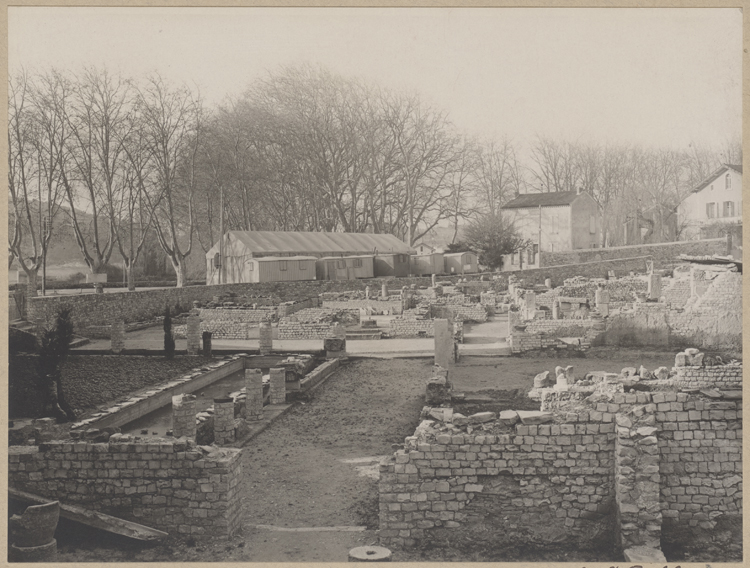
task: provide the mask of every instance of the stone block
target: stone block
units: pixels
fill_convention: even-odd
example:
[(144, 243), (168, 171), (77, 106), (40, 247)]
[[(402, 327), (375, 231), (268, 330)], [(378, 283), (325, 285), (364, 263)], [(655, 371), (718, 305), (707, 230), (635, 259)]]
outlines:
[(429, 406), (439, 406), (445, 403), (450, 403), (452, 390), (451, 383), (446, 379), (448, 378), (438, 376), (429, 379), (426, 386), (425, 403)]
[(635, 546), (624, 550), (623, 552), (626, 562), (645, 564), (666, 564), (666, 558), (660, 549), (643, 546)]

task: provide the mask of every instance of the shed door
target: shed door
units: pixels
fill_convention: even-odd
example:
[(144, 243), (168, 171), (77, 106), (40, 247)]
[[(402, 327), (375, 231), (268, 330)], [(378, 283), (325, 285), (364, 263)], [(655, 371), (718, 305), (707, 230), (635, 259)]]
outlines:
[(326, 279), (331, 280), (337, 280), (336, 273), (336, 261), (326, 261)]

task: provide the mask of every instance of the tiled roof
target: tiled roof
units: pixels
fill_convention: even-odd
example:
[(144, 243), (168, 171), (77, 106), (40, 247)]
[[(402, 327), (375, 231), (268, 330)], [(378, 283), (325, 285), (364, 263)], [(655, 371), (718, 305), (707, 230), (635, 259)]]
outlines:
[(734, 170), (742, 175), (742, 165), (724, 164), (712, 174), (705, 180), (695, 189), (693, 191), (694, 193), (700, 191), (706, 187), (730, 169)]

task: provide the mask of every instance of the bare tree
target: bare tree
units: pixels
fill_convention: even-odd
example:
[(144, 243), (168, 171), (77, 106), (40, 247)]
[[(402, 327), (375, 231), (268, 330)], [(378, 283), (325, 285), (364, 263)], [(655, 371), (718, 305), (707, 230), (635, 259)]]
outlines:
[(127, 117), (130, 110), (129, 85), (123, 79), (110, 75), (106, 70), (87, 69), (73, 81), (71, 96), (65, 106), (60, 108), (69, 132), (66, 156), (61, 172), (75, 236), (85, 262), (94, 274), (103, 272), (112, 255), (121, 216), (126, 209), (124, 164), (126, 160), (124, 145), (128, 132), (134, 123)]
[(182, 287), (186, 282), (186, 259), (192, 251), (195, 224), (194, 203), (197, 182), (195, 169), (198, 150), (200, 142), (202, 113), (200, 100), (185, 87), (173, 88), (157, 75), (148, 78), (138, 94), (138, 101), (142, 114), (142, 125), (146, 145), (153, 161), (154, 175), (158, 198), (144, 193), (149, 206), (155, 208), (154, 225), (160, 245), (170, 259), (177, 278), (177, 287)]
[(59, 75), (52, 73), (38, 77), (33, 83), (24, 71), (9, 80), (8, 175), (10, 205), (9, 234), (9, 256), (16, 259), (28, 278), (30, 295), (36, 295), (38, 275), (49, 249), (52, 236), (51, 224), (60, 210), (60, 206), (64, 193), (60, 178), (66, 132), (64, 123), (58, 111), (68, 95), (67, 87)]

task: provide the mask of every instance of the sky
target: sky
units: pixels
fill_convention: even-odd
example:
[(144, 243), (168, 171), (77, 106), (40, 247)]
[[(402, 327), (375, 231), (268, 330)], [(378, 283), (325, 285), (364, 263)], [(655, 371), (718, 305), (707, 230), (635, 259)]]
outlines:
[(120, 8), (8, 7), (9, 71), (23, 67), (36, 72), (51, 67), (75, 71), (86, 65), (104, 66), (132, 77), (158, 71), (164, 78), (198, 87), (207, 103), (217, 104), (227, 95), (238, 95), (254, 81), (284, 65), (312, 63), (398, 91), (415, 92), (448, 115), (461, 132), (482, 138), (509, 138), (523, 146), (542, 136), (585, 142), (618, 143), (685, 149), (690, 145), (719, 146), (741, 134), (742, 12), (735, 8), (668, 9), (538, 8)]

